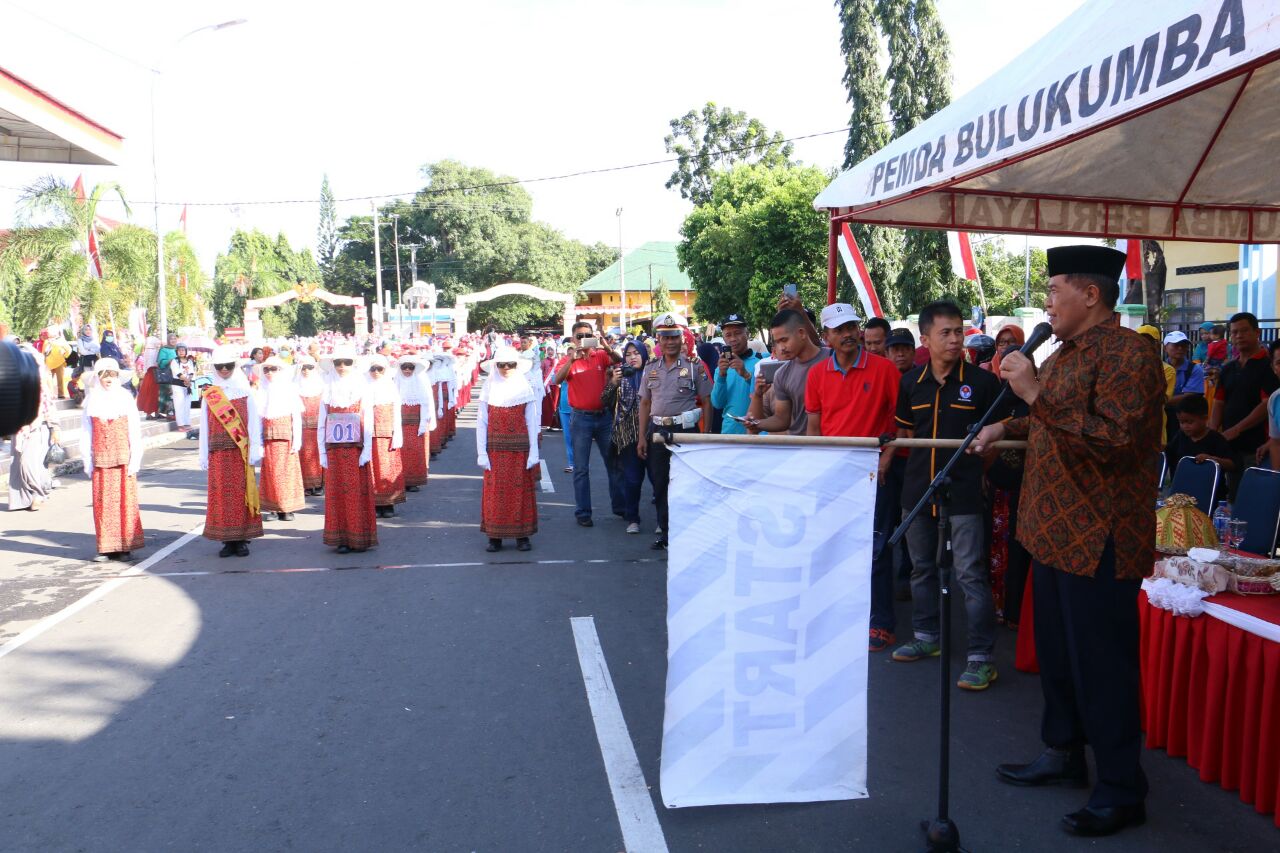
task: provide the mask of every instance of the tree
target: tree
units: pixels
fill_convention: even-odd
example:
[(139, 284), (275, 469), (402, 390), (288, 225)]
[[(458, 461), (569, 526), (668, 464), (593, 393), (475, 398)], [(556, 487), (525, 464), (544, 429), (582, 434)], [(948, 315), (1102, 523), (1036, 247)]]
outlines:
[(665, 184), (668, 189), (678, 187), (681, 196), (697, 205), (710, 199), (712, 181), (717, 170), (724, 170), (741, 163), (758, 163), (768, 166), (790, 165), (793, 145), (785, 140), (781, 132), (770, 133), (758, 119), (748, 117), (744, 112), (719, 107), (708, 101), (700, 110), (691, 110), (683, 116), (670, 121), (671, 133), (664, 140), (667, 152), (676, 154), (677, 167)]
[(797, 283), (801, 298), (809, 305), (822, 305), (826, 292), (826, 217), (812, 208), (812, 200), (833, 176), (813, 167), (746, 164), (714, 176), (709, 201), (694, 208), (682, 226), (682, 241), (676, 250), (682, 268), (687, 272), (697, 288), (695, 311), (701, 317), (720, 317), (733, 312), (745, 314), (753, 328), (764, 328), (774, 313), (783, 284)]
[(338, 241), (336, 215), (336, 202), (326, 173), (323, 177), (320, 198), (319, 222), (317, 233), (317, 250), (320, 267), (327, 287), (330, 280), (338, 248)]
[[(986, 296), (988, 311), (991, 316), (1011, 316), (1016, 308), (1025, 306), (1026, 257), (1024, 252), (1010, 251), (998, 236), (990, 239), (975, 239), (973, 243), (974, 259)], [(1034, 248), (1030, 250), (1031, 307), (1043, 307), (1047, 274), (1047, 258), (1044, 249)], [(962, 281), (962, 286), (954, 295), (966, 311), (978, 302), (976, 285)]]
[[(320, 280), (320, 272), (309, 250), (294, 251), (282, 233), (274, 239), (256, 229), (248, 232), (238, 228), (231, 237), (227, 251), (219, 254), (216, 262), (212, 295), (212, 308), (218, 330), (242, 324), (245, 301), (272, 295), (291, 288), (299, 282), (316, 282)], [(264, 330), (268, 336), (284, 336), (296, 334), (310, 334), (323, 327), (324, 311), (320, 306), (292, 301), (262, 314)]]
[[(846, 141), (843, 168), (848, 169), (880, 150), (891, 138), (885, 115), (887, 97), (884, 77), (880, 71), (879, 56), (880, 44), (877, 20), (876, 0), (837, 0), (836, 5), (841, 22), (841, 45), (845, 58), (844, 80), (851, 109), (849, 135)], [(896, 229), (853, 224), (851, 229), (866, 264), (868, 273), (885, 306), (900, 304), (897, 282), (902, 263), (903, 233)], [(842, 276), (842, 300), (852, 301), (852, 281), (846, 276)]]
[(664, 278), (660, 278), (653, 291), (652, 296), (652, 311), (655, 316), (661, 313), (675, 311), (677, 307), (671, 295), (668, 283)]

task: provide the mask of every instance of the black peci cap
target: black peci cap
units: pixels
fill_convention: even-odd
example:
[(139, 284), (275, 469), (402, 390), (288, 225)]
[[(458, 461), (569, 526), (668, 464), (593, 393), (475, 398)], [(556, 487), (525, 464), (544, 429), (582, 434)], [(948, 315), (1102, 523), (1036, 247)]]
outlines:
[(1048, 276), (1083, 274), (1089, 274), (1101, 276), (1113, 281), (1118, 281), (1124, 269), (1127, 256), (1124, 252), (1104, 246), (1080, 245), (1048, 248), (1047, 253)]

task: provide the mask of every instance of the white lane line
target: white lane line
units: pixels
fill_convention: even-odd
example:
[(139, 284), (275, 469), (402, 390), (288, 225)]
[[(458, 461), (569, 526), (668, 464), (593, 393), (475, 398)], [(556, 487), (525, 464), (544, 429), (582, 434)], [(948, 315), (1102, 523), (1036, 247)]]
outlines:
[(142, 573), (182, 547), (201, 534), (203, 530), (203, 523), (193, 528), (178, 539), (163, 548), (141, 563), (131, 567), (112, 579), (92, 590), (81, 598), (59, 611), (46, 617), (10, 640), (0, 647), (0, 658), (7, 656), (72, 616), (108, 595), (120, 586)]
[(646, 783), (618, 702), (592, 617), (574, 617), (571, 621), (577, 651), (599, 744), (627, 853), (667, 853), (668, 848)]
[(554, 493), (555, 489), (548, 470), (545, 460), (540, 459), (539, 461), (541, 472), (541, 488), (544, 493)]

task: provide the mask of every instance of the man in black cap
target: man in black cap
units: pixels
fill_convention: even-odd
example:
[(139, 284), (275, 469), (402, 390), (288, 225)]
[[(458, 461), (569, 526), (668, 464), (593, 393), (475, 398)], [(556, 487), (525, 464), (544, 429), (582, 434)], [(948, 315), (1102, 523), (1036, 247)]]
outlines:
[(1017, 352), (1001, 358), (1000, 374), (1029, 406), (1029, 416), (983, 428), (971, 450), (980, 453), (1002, 437), (1029, 441), (1016, 536), (1033, 558), (1034, 628), (1044, 702), (1041, 735), (1047, 749), (1030, 764), (1000, 764), (996, 774), (1005, 783), (1023, 786), (1061, 785), (1088, 787), (1084, 745), (1092, 746), (1098, 778), (1087, 806), (1062, 818), (1063, 829), (1078, 835), (1108, 835), (1145, 821), (1146, 779), (1139, 764), (1141, 749), (1138, 596), (1141, 580), (1152, 572), (1157, 468), (1164, 394), (1163, 372), (1157, 351), (1137, 334), (1112, 323), (1124, 253), (1097, 245), (1049, 248), (1046, 311), (1061, 346), (1041, 367), (1039, 382), (1031, 359)]
[(714, 385), (711, 396), (711, 404), (714, 409), (721, 411), (723, 417), (720, 432), (724, 434), (746, 434), (747, 430), (741, 421), (746, 415), (750, 404), (755, 368), (761, 357), (748, 347), (749, 334), (746, 321), (741, 315), (734, 313), (725, 317), (720, 326), (725, 343), (714, 371)]

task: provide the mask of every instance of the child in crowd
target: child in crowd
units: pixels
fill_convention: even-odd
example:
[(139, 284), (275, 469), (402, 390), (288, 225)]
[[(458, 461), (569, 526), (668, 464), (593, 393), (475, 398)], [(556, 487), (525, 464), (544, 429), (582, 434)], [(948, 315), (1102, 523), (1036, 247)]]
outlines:
[[(1235, 471), (1237, 465), (1231, 445), (1222, 434), (1208, 427), (1208, 401), (1202, 395), (1192, 395), (1179, 402), (1176, 407), (1179, 429), (1167, 445), (1165, 451), (1169, 471), (1174, 472), (1180, 459), (1190, 456), (1198, 463), (1209, 461), (1217, 462), (1220, 467), (1218, 491), (1224, 494), (1226, 472)], [(1202, 508), (1206, 513), (1212, 512), (1212, 508)]]

